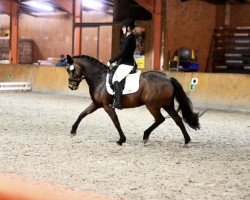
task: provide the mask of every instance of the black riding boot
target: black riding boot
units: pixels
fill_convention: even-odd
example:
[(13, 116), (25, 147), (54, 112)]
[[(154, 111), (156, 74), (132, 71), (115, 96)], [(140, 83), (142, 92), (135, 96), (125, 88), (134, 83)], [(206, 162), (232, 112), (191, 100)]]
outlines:
[(122, 107), (121, 101), (122, 95), (122, 88), (120, 84), (120, 82), (116, 81), (114, 83), (115, 96), (112, 106), (114, 108), (120, 109), (121, 111)]

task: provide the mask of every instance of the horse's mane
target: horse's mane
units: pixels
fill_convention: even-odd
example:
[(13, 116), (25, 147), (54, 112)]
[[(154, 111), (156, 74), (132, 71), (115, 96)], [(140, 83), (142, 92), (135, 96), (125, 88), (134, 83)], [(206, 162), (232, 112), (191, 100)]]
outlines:
[(73, 58), (78, 59), (84, 59), (91, 62), (95, 64), (97, 64), (97, 66), (98, 66), (102, 69), (108, 69), (108, 67), (104, 64), (95, 58), (87, 55), (82, 55), (78, 56), (73, 56)]

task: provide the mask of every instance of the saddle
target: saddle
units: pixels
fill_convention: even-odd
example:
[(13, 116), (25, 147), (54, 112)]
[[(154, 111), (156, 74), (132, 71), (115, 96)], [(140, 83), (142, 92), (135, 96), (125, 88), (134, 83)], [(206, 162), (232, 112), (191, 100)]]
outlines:
[[(139, 88), (139, 79), (141, 72), (140, 70), (137, 70), (137, 66), (134, 66), (134, 67), (128, 76), (125, 78), (120, 82), (123, 92), (123, 94), (128, 94), (136, 92)], [(112, 82), (113, 76), (118, 66), (116, 66), (108, 70), (107, 76), (106, 79), (106, 88), (109, 94), (113, 95), (114, 93), (114, 87)]]

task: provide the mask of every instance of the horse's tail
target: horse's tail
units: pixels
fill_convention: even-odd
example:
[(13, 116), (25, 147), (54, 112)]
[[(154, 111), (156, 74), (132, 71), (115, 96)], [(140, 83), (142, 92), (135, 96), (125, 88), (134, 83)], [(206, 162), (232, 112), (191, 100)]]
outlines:
[(181, 108), (183, 118), (186, 123), (192, 128), (195, 129), (195, 130), (200, 128), (199, 121), (198, 113), (194, 113), (192, 107), (192, 103), (185, 93), (182, 86), (181, 85), (175, 78), (171, 77), (171, 81), (174, 87), (174, 95), (177, 100), (179, 104), (180, 110)]

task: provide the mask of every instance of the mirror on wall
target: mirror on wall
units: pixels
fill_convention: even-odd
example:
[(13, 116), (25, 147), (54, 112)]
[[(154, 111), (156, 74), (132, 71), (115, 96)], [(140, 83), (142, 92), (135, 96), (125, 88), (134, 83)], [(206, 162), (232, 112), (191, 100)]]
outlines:
[(9, 64), (9, 56), (10, 40), (9, 41), (10, 35), (10, 16), (6, 14), (0, 14), (0, 64)]

